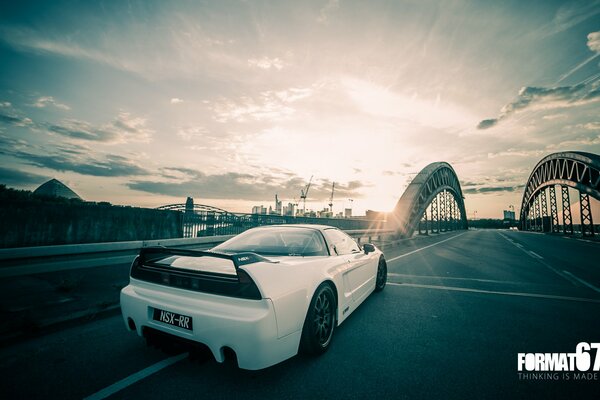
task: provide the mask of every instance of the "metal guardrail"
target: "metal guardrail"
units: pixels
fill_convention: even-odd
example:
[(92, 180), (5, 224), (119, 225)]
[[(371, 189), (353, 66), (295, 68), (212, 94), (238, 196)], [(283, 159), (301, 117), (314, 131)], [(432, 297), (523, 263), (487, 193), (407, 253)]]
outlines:
[[(24, 248), (0, 249), (0, 278), (36, 274), (123, 264), (130, 264), (141, 248), (152, 246), (164, 246), (181, 248), (190, 247), (210, 248), (236, 235), (223, 235), (206, 237), (139, 241), (51, 246), (44, 246)], [(395, 231), (389, 230), (350, 230), (344, 231), (361, 243), (374, 242), (381, 242), (384, 237), (392, 235)]]

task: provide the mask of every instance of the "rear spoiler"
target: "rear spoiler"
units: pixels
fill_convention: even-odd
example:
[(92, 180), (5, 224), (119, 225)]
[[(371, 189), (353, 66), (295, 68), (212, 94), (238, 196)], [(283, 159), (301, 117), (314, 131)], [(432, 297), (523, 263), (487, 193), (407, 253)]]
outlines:
[[(166, 286), (188, 290), (232, 297), (257, 300), (262, 298), (259, 288), (245, 270), (239, 268), (242, 266), (259, 262), (275, 262), (251, 252), (246, 252), (234, 254), (228, 254), (206, 251), (177, 249), (158, 246), (143, 248), (132, 264), (130, 274), (132, 278)], [(235, 268), (235, 275), (216, 272), (179, 268), (159, 263), (159, 261), (171, 256), (200, 257), (218, 258), (232, 261)]]
[(151, 262), (158, 259), (164, 258), (163, 256), (211, 257), (225, 259), (232, 261), (236, 270), (238, 270), (240, 266), (251, 264), (258, 262), (265, 262), (276, 263), (279, 261), (273, 261), (252, 252), (245, 252), (233, 254), (220, 253), (210, 251), (190, 250), (170, 248), (162, 246), (153, 246), (151, 247), (146, 247), (141, 249), (139, 256), (142, 262)]

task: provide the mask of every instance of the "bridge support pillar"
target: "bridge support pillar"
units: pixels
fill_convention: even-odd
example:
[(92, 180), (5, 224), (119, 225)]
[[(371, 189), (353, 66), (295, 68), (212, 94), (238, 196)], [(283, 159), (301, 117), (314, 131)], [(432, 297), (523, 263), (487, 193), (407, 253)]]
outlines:
[(438, 203), (437, 196), (435, 196), (431, 203), (431, 207), (430, 211), (431, 217), (431, 233), (439, 233), (439, 218)]
[(559, 233), (559, 224), (557, 206), (555, 187), (554, 185), (549, 187), (550, 206), (551, 218), (551, 233)]
[(542, 230), (541, 223), (540, 225), (541, 220), (540, 215), (541, 217), (540, 202), (540, 195), (538, 192), (538, 195), (533, 200), (533, 204), (535, 208), (534, 210), (535, 212), (535, 228), (536, 232)]
[(454, 199), (451, 193), (447, 192), (448, 194), (448, 199), (450, 206), (449, 218), (450, 222), (449, 227), (450, 225), (450, 230), (454, 230), (455, 229), (454, 222), (455, 224), (454, 213)]
[(580, 204), (581, 226), (581, 232), (583, 237), (594, 237), (594, 229), (589, 194), (580, 192)]
[(573, 234), (573, 228), (571, 211), (569, 190), (567, 186), (561, 186), (562, 199), (563, 221), (563, 234)]
[(440, 193), (440, 229), (443, 232), (447, 231), (446, 230), (446, 192), (445, 190)]
[(427, 214), (427, 210), (425, 210), (423, 214), (423, 216), (419, 223), (419, 235), (428, 235), (428, 225)]
[(546, 192), (545, 188), (541, 191), (540, 195), (541, 205), (541, 230), (542, 232), (546, 232), (550, 230), (549, 227), (546, 222), (548, 215), (547, 199)]

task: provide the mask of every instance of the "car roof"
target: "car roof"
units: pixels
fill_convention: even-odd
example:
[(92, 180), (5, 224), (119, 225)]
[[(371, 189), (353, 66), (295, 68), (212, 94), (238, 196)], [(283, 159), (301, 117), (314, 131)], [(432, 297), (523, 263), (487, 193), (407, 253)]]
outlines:
[(322, 231), (328, 229), (339, 229), (336, 227), (327, 225), (315, 224), (276, 224), (272, 225), (267, 225), (254, 228), (254, 229), (277, 228), (285, 227), (286, 228), (302, 228), (309, 229), (318, 230)]

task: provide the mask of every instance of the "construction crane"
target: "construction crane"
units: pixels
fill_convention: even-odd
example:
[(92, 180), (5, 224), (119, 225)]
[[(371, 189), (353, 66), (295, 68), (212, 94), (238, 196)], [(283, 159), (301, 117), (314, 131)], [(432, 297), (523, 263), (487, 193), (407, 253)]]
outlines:
[(331, 212), (333, 213), (333, 199), (335, 186), (335, 182), (332, 183), (332, 187), (331, 194), (329, 204), (328, 203)]
[(301, 190), (301, 194), (300, 198), (303, 202), (303, 216), (305, 213), (306, 207), (306, 200), (311, 184), (313, 178), (312, 174), (311, 177), (308, 183), (303, 190), (302, 188)]

